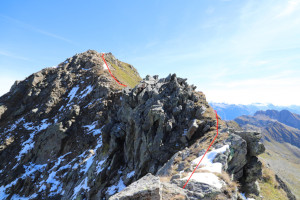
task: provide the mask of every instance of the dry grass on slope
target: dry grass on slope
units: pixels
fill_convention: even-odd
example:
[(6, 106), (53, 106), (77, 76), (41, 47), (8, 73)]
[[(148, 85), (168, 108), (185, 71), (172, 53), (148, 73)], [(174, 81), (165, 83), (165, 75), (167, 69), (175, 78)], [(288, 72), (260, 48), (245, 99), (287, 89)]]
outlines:
[(265, 200), (275, 200), (273, 199), (280, 200), (288, 200), (287, 196), (284, 190), (281, 188), (280, 187), (279, 183), (276, 181), (274, 172), (267, 167), (266, 167), (264, 163), (263, 162), (262, 171), (262, 178), (259, 182), (259, 185), (261, 190), (261, 194)]

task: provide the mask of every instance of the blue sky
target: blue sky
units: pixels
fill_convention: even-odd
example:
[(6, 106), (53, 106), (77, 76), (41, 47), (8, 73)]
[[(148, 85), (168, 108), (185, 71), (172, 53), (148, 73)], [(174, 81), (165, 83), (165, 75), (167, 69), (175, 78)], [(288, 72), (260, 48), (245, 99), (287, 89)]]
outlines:
[(142, 77), (148, 74), (163, 77), (176, 72), (178, 76), (188, 78), (188, 82), (197, 86), (197, 90), (203, 91), (209, 101), (247, 104), (256, 102), (280, 105), (300, 104), (300, 0), (287, 0), (237, 1), (223, 0), (157, 1), (73, 1), (29, 1), (4, 1), (0, 3), (0, 96), (8, 91), (15, 80), (21, 80), (33, 73), (50, 66), (54, 66), (77, 53), (92, 49), (102, 52), (111, 52), (119, 59), (134, 65)]

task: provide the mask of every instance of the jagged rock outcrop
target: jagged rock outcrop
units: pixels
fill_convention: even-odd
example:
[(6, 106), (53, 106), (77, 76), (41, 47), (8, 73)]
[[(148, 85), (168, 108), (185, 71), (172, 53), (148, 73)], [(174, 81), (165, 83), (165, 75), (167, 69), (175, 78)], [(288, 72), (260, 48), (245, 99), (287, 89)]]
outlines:
[[(141, 80), (136, 70), (130, 65), (117, 60), (109, 53), (103, 55), (115, 77), (122, 83), (132, 87), (122, 88), (108, 73), (99, 53), (91, 50), (68, 59), (56, 68), (47, 68), (30, 76), (23, 81), (16, 82), (8, 93), (0, 98), (0, 159), (4, 162), (0, 162), (0, 199), (16, 199), (21, 198), (40, 199), (146, 199), (151, 196), (151, 199), (238, 199), (241, 192), (251, 195), (258, 195), (255, 185), (261, 169), (256, 157), (263, 149), (256, 133), (240, 133), (227, 129), (225, 122), (219, 119), (219, 135), (214, 144), (186, 187), (181, 189), (216, 134), (216, 115), (206, 101), (204, 93), (195, 91), (196, 87), (187, 83), (185, 79), (179, 78), (175, 74), (162, 78), (148, 76)], [(143, 189), (142, 184), (149, 185), (148, 189)], [(241, 188), (237, 187), (236, 181), (241, 182)]]
[[(260, 111), (256, 112), (254, 116), (240, 116), (234, 120), (241, 126), (241, 129), (254, 130), (261, 132), (262, 136), (262, 141), (266, 148), (266, 153), (260, 157), (261, 160), (268, 164), (273, 171), (281, 177), (284, 182), (288, 185), (293, 193), (299, 198), (300, 194), (297, 186), (300, 184), (300, 170), (299, 166), (300, 150), (300, 130), (296, 128), (295, 129), (299, 116), (286, 110), (280, 111), (270, 110), (265, 111)], [(236, 124), (235, 122), (231, 122), (231, 124)]]

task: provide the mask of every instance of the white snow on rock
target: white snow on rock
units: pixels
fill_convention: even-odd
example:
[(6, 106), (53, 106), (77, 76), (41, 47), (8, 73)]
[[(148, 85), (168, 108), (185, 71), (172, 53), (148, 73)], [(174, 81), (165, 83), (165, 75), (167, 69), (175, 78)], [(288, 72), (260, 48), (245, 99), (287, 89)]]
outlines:
[(90, 125), (86, 125), (82, 127), (85, 128), (87, 130), (87, 134), (91, 134), (91, 133), (95, 136), (101, 134), (101, 128), (99, 129), (95, 129), (98, 124), (98, 122), (96, 121), (94, 122)]
[(35, 142), (34, 143), (33, 139), (35, 135), (35, 132), (33, 132), (32, 134), (31, 132), (29, 139), (24, 142), (21, 144), (22, 148), (21, 151), (20, 151), (18, 156), (16, 156), (17, 161), (20, 161), (21, 157), (25, 154), (26, 154), (32, 149), (33, 149)]
[(107, 193), (110, 195), (112, 195), (116, 193), (121, 191), (126, 187), (121, 178), (120, 179), (117, 185), (110, 186), (107, 190)]
[(37, 194), (33, 194), (28, 197), (22, 197), (16, 194), (15, 194), (10, 198), (13, 200), (28, 200), (36, 198), (38, 195)]
[(103, 170), (102, 165), (106, 160), (106, 159), (99, 161), (96, 167), (97, 176), (102, 170)]
[(90, 85), (86, 87), (86, 90), (85, 88), (82, 92), (81, 90), (80, 97), (81, 99), (85, 98), (87, 95), (93, 91), (93, 87)]
[(39, 183), (40, 188), (39, 191), (42, 191), (46, 189), (47, 188), (43, 185), (51, 185), (50, 192), (49, 196), (54, 196), (54, 195), (62, 193), (62, 184), (57, 178), (57, 177), (56, 173), (60, 171), (60, 166), (62, 161), (63, 161), (65, 156), (71, 153), (70, 151), (62, 156), (60, 156), (57, 160), (57, 161), (54, 165), (49, 171), (49, 175), (46, 181), (44, 180)]
[(246, 200), (256, 200), (253, 198), (247, 198), (244, 193), (240, 193), (243, 199)]
[(25, 172), (22, 176), (21, 178), (24, 179), (27, 177), (32, 177), (30, 178), (34, 179), (34, 173), (37, 171), (42, 171), (43, 169), (44, 168), (45, 168), (47, 164), (41, 165), (36, 165), (30, 162), (28, 166), (25, 165), (23, 166), (25, 170)]
[(23, 124), (23, 127), (28, 130), (34, 132), (30, 133), (30, 137), (25, 141), (21, 144), (22, 147), (20, 152), (18, 156), (16, 156), (17, 162), (18, 160), (19, 162), (23, 155), (27, 154), (31, 149), (33, 149), (35, 142), (33, 141), (34, 137), (36, 134), (37, 133), (48, 128), (49, 125), (51, 125), (51, 123), (49, 123), (48, 124), (47, 119), (45, 119), (40, 122), (42, 122), (41, 124), (37, 126), (33, 126), (33, 123), (29, 122)]
[(92, 164), (94, 160), (95, 154), (94, 150), (89, 150), (90, 153), (87, 158), (84, 159), (82, 163), (85, 163), (85, 167), (84, 167), (79, 171), (82, 172), (86, 173), (88, 171)]
[[(214, 187), (218, 189), (221, 189), (223, 185), (225, 185), (226, 184), (215, 175), (216, 174), (210, 173), (194, 173), (190, 180), (194, 180), (198, 182), (207, 184)], [(188, 173), (190, 174), (186, 177), (181, 180), (186, 180), (190, 177), (191, 173)]]
[(131, 171), (131, 172), (127, 174), (127, 178), (131, 178), (133, 175), (134, 177), (135, 171)]
[(79, 88), (80, 87), (76, 86), (73, 88), (72, 89), (68, 95), (69, 99), (68, 104), (72, 101), (76, 94)]
[[(202, 170), (207, 170), (211, 172), (215, 172), (220, 173), (222, 172), (222, 164), (220, 163), (213, 163), (213, 161), (217, 155), (218, 154), (226, 152), (227, 149), (229, 149), (229, 145), (224, 145), (223, 147), (216, 149), (214, 149), (205, 155), (205, 156), (198, 167), (199, 168), (204, 169)], [(204, 156), (201, 156), (192, 161), (192, 164), (197, 165), (202, 158)]]
[(104, 62), (103, 64), (103, 68), (104, 70), (108, 70), (108, 68), (106, 64)]
[(48, 128), (49, 125), (50, 127), (51, 123), (47, 123), (47, 119), (45, 119), (41, 121), (43, 123), (39, 125), (37, 129), (38, 132), (42, 130), (44, 130)]
[(1, 134), (3, 135), (7, 135), (7, 138), (11, 137), (10, 136), (10, 132), (14, 131), (17, 127), (17, 126), (20, 122), (24, 121), (24, 117), (19, 118), (21, 119), (16, 120), (13, 124), (8, 127), (10, 128), (5, 128), (3, 133)]
[[(26, 165), (24, 166), (25, 172), (23, 175), (13, 181), (9, 184), (5, 186), (4, 185), (0, 186), (0, 200), (5, 199), (10, 195), (6, 194), (6, 190), (16, 185), (19, 179), (23, 179), (24, 180), (28, 177), (34, 178), (34, 176), (33, 174), (37, 171), (42, 171), (46, 166), (46, 164), (42, 165), (36, 165), (32, 163), (28, 163), (30, 164), (27, 166)], [(36, 194), (34, 194), (29, 197), (21, 197), (17, 195), (9, 199), (30, 199), (36, 197)]]
[(90, 189), (88, 186), (88, 177), (86, 177), (86, 178), (82, 180), (80, 184), (74, 188), (74, 192), (71, 198), (73, 199), (77, 199), (76, 198), (81, 189), (83, 189), (89, 191)]
[(6, 194), (6, 189), (10, 188), (16, 184), (19, 179), (18, 177), (17, 179), (16, 179), (9, 184), (5, 186), (0, 186), (0, 199), (6, 199), (9, 195), (10, 194)]

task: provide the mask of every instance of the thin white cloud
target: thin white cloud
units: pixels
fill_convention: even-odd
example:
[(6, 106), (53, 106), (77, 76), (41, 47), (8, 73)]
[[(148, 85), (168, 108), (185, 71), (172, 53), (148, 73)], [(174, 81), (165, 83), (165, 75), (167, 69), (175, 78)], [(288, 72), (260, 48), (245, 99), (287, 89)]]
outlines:
[(61, 36), (52, 33), (38, 28), (23, 22), (17, 19), (15, 19), (11, 17), (3, 15), (0, 14), (1, 17), (9, 21), (13, 22), (18, 25), (35, 32), (37, 32), (43, 35), (54, 38), (59, 40), (64, 41), (71, 44), (73, 44), (75, 43), (70, 40)]
[(282, 17), (287, 16), (292, 14), (299, 8), (300, 2), (299, 0), (289, 0), (286, 6), (282, 11), (283, 12), (279, 13), (277, 17)]
[(0, 56), (4, 56), (12, 58), (21, 60), (30, 61), (30, 59), (22, 56), (19, 56), (7, 51), (0, 50)]

